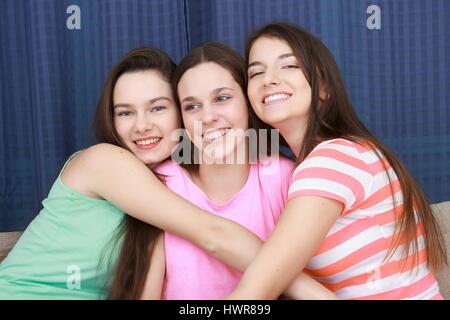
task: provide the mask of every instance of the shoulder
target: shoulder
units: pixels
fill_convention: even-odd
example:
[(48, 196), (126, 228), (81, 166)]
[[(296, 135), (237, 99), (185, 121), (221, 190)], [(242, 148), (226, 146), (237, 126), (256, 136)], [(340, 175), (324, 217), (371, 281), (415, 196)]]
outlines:
[(291, 175), (295, 167), (295, 163), (289, 159), (285, 157), (280, 155), (281, 156), (273, 156), (269, 157), (259, 160), (258, 165), (257, 163), (258, 170), (261, 176), (274, 177), (280, 177), (284, 178)]
[(377, 152), (368, 142), (357, 142), (342, 138), (338, 138), (336, 139), (328, 140), (324, 141), (317, 145), (299, 166), (295, 170), (295, 172), (307, 167), (314, 166), (334, 167), (335, 169), (341, 165), (342, 169), (351, 167), (363, 171), (370, 173), (371, 171), (371, 164), (378, 161)]
[(84, 150), (80, 155), (80, 159), (83, 159), (84, 161), (95, 162), (113, 160), (120, 158), (128, 158), (130, 157), (135, 158), (135, 156), (129, 151), (125, 149), (118, 146), (106, 143), (100, 143), (102, 144), (97, 144), (90, 147)]
[(140, 162), (131, 152), (123, 148), (110, 144), (102, 143), (94, 145), (83, 150), (68, 164), (67, 170), (81, 170), (89, 172), (90, 171), (97, 171), (102, 168), (111, 168), (115, 167), (117, 168), (121, 166), (125, 163), (134, 162)]
[(190, 180), (188, 173), (179, 164), (169, 159), (156, 166), (153, 170), (157, 174), (162, 176), (166, 185), (173, 190), (178, 188), (183, 185), (183, 181)]
[(181, 171), (181, 167), (175, 162), (169, 159), (160, 164), (154, 168), (154, 171), (159, 174), (164, 175), (170, 176), (177, 173)]
[(378, 161), (375, 151), (368, 143), (362, 142), (357, 142), (346, 139), (339, 138), (325, 141), (317, 145), (301, 164), (298, 165), (293, 174), (292, 183), (289, 192), (290, 198), (301, 195), (313, 195), (336, 199), (344, 203), (346, 208), (350, 208), (354, 203), (363, 199), (369, 194), (373, 183), (374, 175), (373, 164)]
[(132, 153), (125, 149), (111, 144), (101, 143), (103, 144), (97, 144), (80, 151), (68, 162), (61, 174), (61, 178), (66, 185), (78, 192), (93, 197), (97, 197), (95, 193), (91, 191), (91, 186), (93, 179), (99, 179), (101, 169), (105, 169), (110, 171), (122, 167), (124, 162), (138, 161), (136, 157), (134, 157)]
[(295, 162), (290, 159), (283, 156), (281, 156), (279, 157), (280, 165), (281, 170), (291, 171), (292, 170), (295, 168)]
[(192, 187), (193, 183), (189, 174), (184, 168), (174, 161), (168, 159), (153, 169), (155, 173), (157, 173), (167, 187), (178, 194), (184, 197), (187, 193), (192, 194), (198, 191), (198, 188)]
[(337, 153), (351, 155), (357, 158), (365, 159), (371, 161), (372, 157), (376, 155), (376, 149), (367, 141), (353, 141), (348, 139), (342, 138), (338, 138), (334, 139), (328, 140), (322, 142), (316, 146), (310, 154), (310, 155), (319, 150), (333, 150)]
[(293, 171), (295, 167), (295, 163), (284, 156), (274, 157), (276, 156), (263, 159), (258, 162), (258, 176), (261, 188), (261, 190), (265, 193), (267, 198), (272, 202), (275, 201), (273, 204), (274, 208), (278, 208), (273, 212), (281, 212), (282, 209), (287, 199), (287, 195)]

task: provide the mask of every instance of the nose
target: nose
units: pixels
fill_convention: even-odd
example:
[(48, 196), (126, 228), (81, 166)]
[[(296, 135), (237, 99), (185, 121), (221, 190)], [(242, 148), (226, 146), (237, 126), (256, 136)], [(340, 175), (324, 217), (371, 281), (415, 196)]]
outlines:
[(218, 120), (218, 116), (213, 106), (209, 105), (204, 105), (203, 108), (202, 116), (201, 117), (201, 121), (206, 124), (211, 123)]
[(267, 69), (264, 74), (264, 85), (269, 86), (277, 85), (280, 84), (280, 80), (276, 72), (272, 71), (269, 69)]
[(136, 117), (135, 124), (135, 131), (138, 132), (145, 132), (149, 131), (153, 128), (154, 124), (151, 118), (145, 114), (140, 114), (138, 113)]

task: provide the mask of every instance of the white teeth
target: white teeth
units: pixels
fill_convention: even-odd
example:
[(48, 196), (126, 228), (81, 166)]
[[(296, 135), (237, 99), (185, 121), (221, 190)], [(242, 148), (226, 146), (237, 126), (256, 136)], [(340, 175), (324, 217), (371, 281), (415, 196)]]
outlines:
[(271, 95), (267, 97), (264, 99), (264, 103), (267, 103), (279, 100), (287, 99), (291, 96), (288, 94), (280, 93), (282, 94), (277, 94)]
[(159, 137), (157, 138), (153, 138), (145, 140), (142, 140), (136, 141), (136, 144), (141, 145), (146, 145), (153, 144), (160, 141), (163, 138)]
[(209, 132), (203, 134), (203, 138), (206, 140), (210, 140), (211, 141), (223, 136), (226, 135), (229, 130), (228, 128), (224, 129), (216, 130)]

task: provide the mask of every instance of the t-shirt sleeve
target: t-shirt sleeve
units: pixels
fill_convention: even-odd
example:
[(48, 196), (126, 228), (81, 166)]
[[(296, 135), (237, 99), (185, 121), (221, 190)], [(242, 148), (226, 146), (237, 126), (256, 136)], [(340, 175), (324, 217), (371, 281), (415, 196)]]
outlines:
[(369, 150), (363, 151), (353, 142), (342, 139), (338, 139), (333, 141), (319, 144), (295, 170), (292, 177), (292, 182), (289, 188), (288, 196), (288, 200), (302, 196), (317, 196), (335, 200), (341, 202), (344, 206), (344, 212), (350, 209), (357, 203), (365, 199), (372, 185), (373, 177), (367, 161)]
[(153, 171), (158, 174), (161, 175), (166, 178), (170, 178), (179, 174), (180, 168), (178, 164), (171, 160), (167, 160), (165, 161), (154, 168)]
[(288, 200), (288, 191), (292, 181), (292, 177), (295, 167), (295, 163), (292, 161), (286, 158), (282, 157), (280, 157), (280, 179), (282, 200), (282, 204), (283, 208), (284, 208)]

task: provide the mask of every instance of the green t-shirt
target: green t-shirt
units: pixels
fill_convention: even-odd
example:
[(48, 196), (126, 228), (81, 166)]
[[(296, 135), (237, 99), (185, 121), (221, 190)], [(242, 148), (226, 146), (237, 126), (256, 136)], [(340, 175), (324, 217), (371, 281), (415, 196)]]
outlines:
[(117, 246), (113, 246), (119, 227), (125, 216), (124, 212), (107, 201), (93, 198), (80, 194), (63, 184), (60, 174), (51, 189), (48, 196), (43, 202), (43, 208), (25, 231), (13, 249), (0, 265), (0, 299), (105, 299), (108, 293), (109, 267), (114, 265), (120, 250), (120, 240)]

